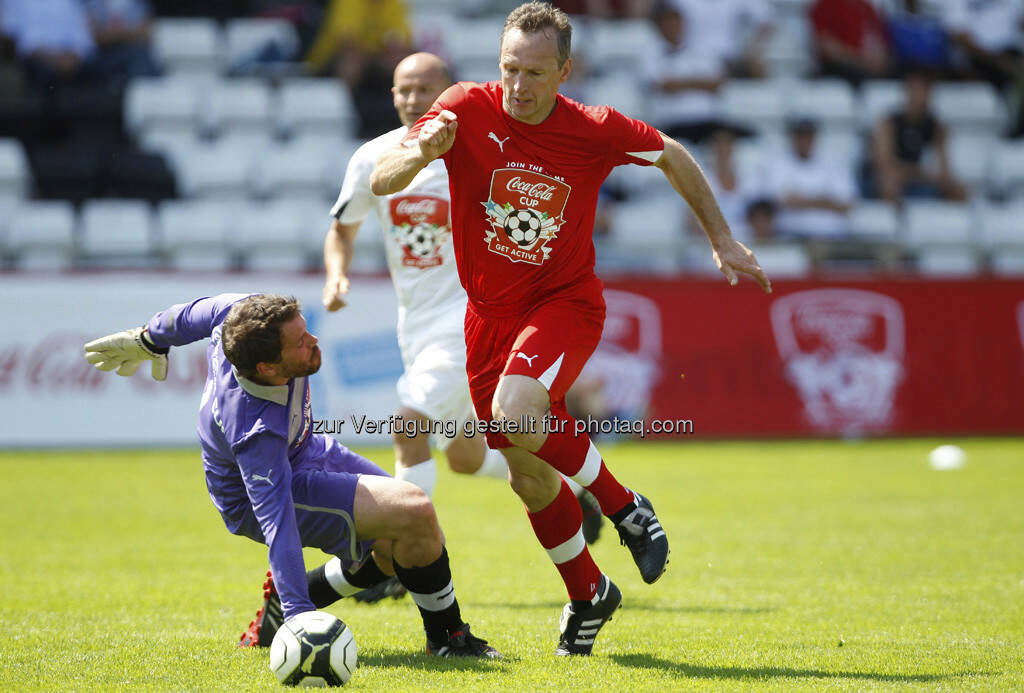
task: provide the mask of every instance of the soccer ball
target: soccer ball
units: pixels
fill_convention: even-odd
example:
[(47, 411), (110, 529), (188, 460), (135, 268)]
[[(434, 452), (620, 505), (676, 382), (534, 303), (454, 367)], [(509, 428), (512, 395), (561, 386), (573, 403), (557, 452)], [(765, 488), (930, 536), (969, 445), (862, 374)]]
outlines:
[(434, 229), (433, 225), (427, 224), (418, 224), (409, 229), (405, 241), (406, 245), (412, 255), (418, 258), (424, 258), (430, 256), (434, 250)]
[(320, 611), (303, 612), (286, 621), (276, 634), (270, 647), (270, 667), (281, 683), (291, 686), (341, 686), (350, 679), (357, 662), (357, 646), (351, 631), (345, 623), (330, 614)]
[(521, 247), (529, 247), (537, 240), (541, 226), (541, 218), (537, 213), (531, 210), (515, 210), (507, 215), (504, 222), (504, 229), (510, 240), (514, 242)]

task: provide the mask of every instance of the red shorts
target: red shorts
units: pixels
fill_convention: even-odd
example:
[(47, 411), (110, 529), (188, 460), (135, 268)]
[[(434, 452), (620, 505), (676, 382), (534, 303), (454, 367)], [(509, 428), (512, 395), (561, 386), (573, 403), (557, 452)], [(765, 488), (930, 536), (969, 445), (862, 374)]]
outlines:
[[(545, 302), (524, 315), (490, 319), (475, 312), (471, 303), (467, 309), (465, 323), (469, 385), (477, 417), (484, 423), (492, 420), (492, 401), (500, 378), (508, 374), (524, 375), (540, 381), (548, 391), (553, 415), (566, 415), (564, 397), (601, 339), (606, 310), (598, 281), (596, 290), (574, 292)], [(489, 448), (503, 448), (513, 446), (503, 434), (487, 430), (486, 435)]]

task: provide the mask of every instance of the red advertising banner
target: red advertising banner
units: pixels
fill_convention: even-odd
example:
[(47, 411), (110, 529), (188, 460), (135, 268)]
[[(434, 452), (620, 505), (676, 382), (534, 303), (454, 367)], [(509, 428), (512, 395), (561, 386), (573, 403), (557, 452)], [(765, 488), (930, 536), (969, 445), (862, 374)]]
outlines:
[(683, 280), (622, 279), (606, 282), (609, 309), (604, 340), (581, 378), (582, 386), (599, 380), (611, 413), (654, 420), (690, 420), (696, 436), (885, 435), (952, 433), (1024, 433), (1024, 282), (992, 279), (945, 281), (906, 279), (842, 281), (780, 281), (773, 284), (774, 292), (767, 296), (750, 281), (731, 288), (721, 279)]

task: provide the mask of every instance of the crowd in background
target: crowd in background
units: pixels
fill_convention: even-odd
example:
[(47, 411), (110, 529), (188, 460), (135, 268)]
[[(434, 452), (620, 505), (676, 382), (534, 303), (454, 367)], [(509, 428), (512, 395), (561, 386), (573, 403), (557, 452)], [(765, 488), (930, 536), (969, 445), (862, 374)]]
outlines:
[[(1022, 38), (1024, 3), (1016, 0), (564, 0), (554, 2), (576, 18), (575, 75), (564, 92), (590, 102), (588, 86), (608, 77), (617, 65), (594, 58), (609, 47), (596, 44), (592, 23), (647, 24), (652, 38), (619, 67), (637, 87), (644, 118), (691, 148), (703, 165), (736, 236), (755, 245), (784, 241), (807, 243), (814, 266), (828, 261), (827, 243), (848, 235), (850, 212), (861, 200), (882, 200), (898, 207), (907, 200), (927, 198), (967, 203), (1000, 193), (963, 180), (950, 154), (950, 126), (933, 107), (935, 84), (986, 82), (998, 96), (1002, 127), (992, 138), (1017, 138), (1024, 134)], [(393, 66), (411, 51), (451, 49), (424, 25), (425, 20), (499, 18), (517, 3), (504, 0), (236, 0), (214, 3), (183, 0), (0, 0), (0, 113), (0, 136), (23, 143), (33, 177), (26, 198), (85, 200), (97, 197), (142, 198), (154, 201), (186, 195), (170, 161), (142, 147), (124, 121), (123, 94), (131, 82), (168, 73), (154, 47), (154, 26), (161, 18), (204, 15), (225, 23), (236, 17), (281, 18), (293, 27), (294, 40), (270, 40), (223, 66), (224, 76), (259, 76), (278, 82), (311, 76), (338, 81), (349, 91), (359, 121), (352, 136), (365, 139), (397, 126), (389, 91)], [(856, 144), (849, 152), (821, 146), (823, 123), (794, 103), (774, 130), (730, 118), (721, 95), (733, 85), (780, 79), (844, 81), (858, 94), (878, 80), (901, 80), (901, 102), (866, 124), (853, 124), (845, 134)], [(609, 234), (637, 189), (613, 176), (606, 189), (596, 231), (598, 242)], [(493, 45), (491, 63), (476, 68), (452, 60), (456, 78), (497, 78), (498, 35), (483, 37)], [(800, 54), (788, 44), (803, 40), (808, 65), (794, 60), (780, 71), (773, 53)], [(678, 235), (696, 234), (695, 222), (679, 211)], [(756, 142), (765, 153), (754, 166), (748, 153)], [(467, 44), (483, 39), (466, 35)]]

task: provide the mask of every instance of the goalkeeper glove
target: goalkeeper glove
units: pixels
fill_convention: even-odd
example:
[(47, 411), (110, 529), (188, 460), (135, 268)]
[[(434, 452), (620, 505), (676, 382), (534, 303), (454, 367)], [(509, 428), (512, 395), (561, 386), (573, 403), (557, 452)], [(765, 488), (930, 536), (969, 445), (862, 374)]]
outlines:
[(87, 360), (101, 371), (110, 371), (116, 369), (117, 375), (130, 376), (134, 374), (143, 362), (148, 360), (152, 362), (151, 373), (154, 380), (161, 381), (166, 379), (168, 367), (168, 348), (159, 348), (150, 341), (145, 326), (112, 334), (92, 341), (84, 345)]

